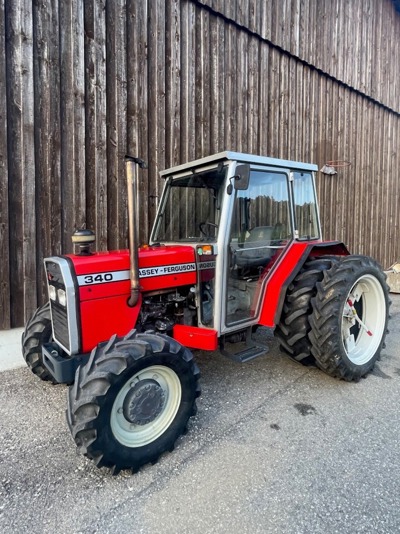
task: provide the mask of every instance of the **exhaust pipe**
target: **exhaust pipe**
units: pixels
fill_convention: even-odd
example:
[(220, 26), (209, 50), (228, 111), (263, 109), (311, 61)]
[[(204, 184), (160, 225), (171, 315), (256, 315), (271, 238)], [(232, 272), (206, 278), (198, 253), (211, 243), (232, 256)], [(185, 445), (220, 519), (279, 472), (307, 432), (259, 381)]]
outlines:
[(137, 170), (136, 165), (142, 169), (147, 168), (147, 164), (141, 159), (127, 155), (125, 158), (127, 185), (128, 207), (129, 246), (130, 260), (130, 274), (131, 294), (127, 304), (133, 308), (138, 302), (140, 292), (139, 275), (138, 248), (138, 237), (139, 213), (138, 208), (139, 204), (137, 178)]

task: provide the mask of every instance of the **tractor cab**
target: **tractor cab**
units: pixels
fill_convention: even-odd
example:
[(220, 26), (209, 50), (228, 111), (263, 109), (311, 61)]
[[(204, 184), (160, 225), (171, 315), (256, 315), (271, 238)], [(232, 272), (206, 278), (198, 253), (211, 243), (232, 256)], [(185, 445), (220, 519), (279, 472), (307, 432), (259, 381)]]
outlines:
[(313, 173), (318, 168), (314, 165), (229, 152), (225, 152), (171, 169), (160, 173), (165, 180), (165, 186), (150, 240), (150, 245), (165, 244), (184, 244), (194, 247), (198, 274), (197, 292), (199, 297), (201, 326), (215, 330), (220, 334), (226, 334), (259, 322), (261, 314), (261, 300), (265, 293), (264, 289), (282, 254), (293, 242), (320, 241), (320, 228)]

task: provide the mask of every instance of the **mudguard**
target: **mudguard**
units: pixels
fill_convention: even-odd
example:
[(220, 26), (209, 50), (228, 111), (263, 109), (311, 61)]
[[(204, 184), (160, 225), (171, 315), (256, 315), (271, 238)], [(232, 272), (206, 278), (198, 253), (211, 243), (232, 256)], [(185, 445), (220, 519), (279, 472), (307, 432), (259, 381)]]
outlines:
[(344, 256), (350, 254), (346, 246), (341, 241), (313, 242), (292, 242), (279, 259), (278, 264), (275, 266), (274, 271), (268, 281), (261, 306), (261, 314), (259, 324), (269, 327), (274, 327), (279, 321), (288, 286), (296, 276), (308, 258), (329, 255), (337, 255)]

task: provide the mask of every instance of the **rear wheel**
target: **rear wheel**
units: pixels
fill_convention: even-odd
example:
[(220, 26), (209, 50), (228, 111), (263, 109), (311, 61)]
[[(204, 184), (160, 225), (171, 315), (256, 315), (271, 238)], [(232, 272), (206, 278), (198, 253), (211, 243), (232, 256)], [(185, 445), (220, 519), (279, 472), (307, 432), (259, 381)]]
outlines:
[(385, 276), (380, 267), (372, 258), (361, 256), (347, 256), (325, 273), (323, 280), (317, 284), (318, 293), (312, 301), (313, 312), (310, 317), (312, 352), (319, 367), (329, 375), (350, 381), (357, 380), (371, 371), (375, 363), (379, 359), (386, 335), (390, 304)]
[(198, 382), (200, 374), (191, 352), (167, 336), (151, 334), (138, 334), (134, 331), (123, 339), (114, 337), (106, 344), (102, 344), (93, 351), (87, 364), (77, 369), (74, 385), (69, 388), (67, 419), (73, 437), (79, 450), (99, 467), (106, 466), (116, 473), (123, 469), (138, 470), (143, 464), (155, 463), (163, 452), (173, 449), (176, 440), (186, 429), (189, 418), (196, 413), (196, 398), (201, 394)]
[(312, 311), (311, 300), (317, 293), (316, 283), (323, 279), (323, 275), (326, 270), (331, 268), (333, 264), (339, 261), (338, 257), (327, 256), (308, 260), (288, 288), (279, 324), (275, 330), (275, 335), (279, 343), (281, 350), (287, 354), (293, 359), (305, 365), (315, 365), (315, 359), (311, 352), (311, 343), (308, 336), (311, 329), (309, 321), (309, 317)]
[(22, 348), (23, 356), (28, 366), (34, 374), (43, 380), (57, 383), (44, 365), (42, 354), (42, 345), (52, 340), (52, 332), (50, 308), (50, 303), (46, 303), (43, 307), (38, 308), (26, 325), (25, 330), (22, 336)]

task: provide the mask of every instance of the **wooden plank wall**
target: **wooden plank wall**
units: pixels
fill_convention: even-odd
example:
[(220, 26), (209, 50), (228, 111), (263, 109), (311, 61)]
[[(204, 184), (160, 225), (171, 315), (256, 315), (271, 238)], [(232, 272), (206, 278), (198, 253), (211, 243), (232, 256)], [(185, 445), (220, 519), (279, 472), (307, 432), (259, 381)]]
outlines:
[(198, 3), (208, 7), (212, 12), (220, 14), (294, 56), (299, 58), (333, 77), (379, 101), (389, 107), (400, 110), (400, 88), (397, 82), (400, 78), (400, 17), (393, 0), (365, 0), (359, 1), (337, 0), (270, 0), (266, 1), (252, 0), (197, 0)]
[(148, 161), (149, 169), (140, 175), (141, 239), (146, 240), (163, 182), (156, 175), (163, 168), (226, 149), (315, 162), (321, 166), (328, 160), (345, 159), (352, 163), (333, 177), (318, 174), (318, 188), (325, 237), (343, 239), (352, 251), (374, 255), (385, 267), (400, 259), (400, 189), (396, 171), (400, 168), (400, 52), (400, 17), (390, 0), (347, 2), (343, 0), (291, 0), (266, 2), (259, 0), (76, 0), (64, 1), (0, 0), (0, 251), (0, 329), (22, 325), (35, 308), (46, 300), (42, 262), (43, 256), (71, 251), (70, 236), (75, 228), (86, 226), (96, 231), (98, 250), (121, 248), (127, 245), (126, 201), (123, 156), (127, 151)]

